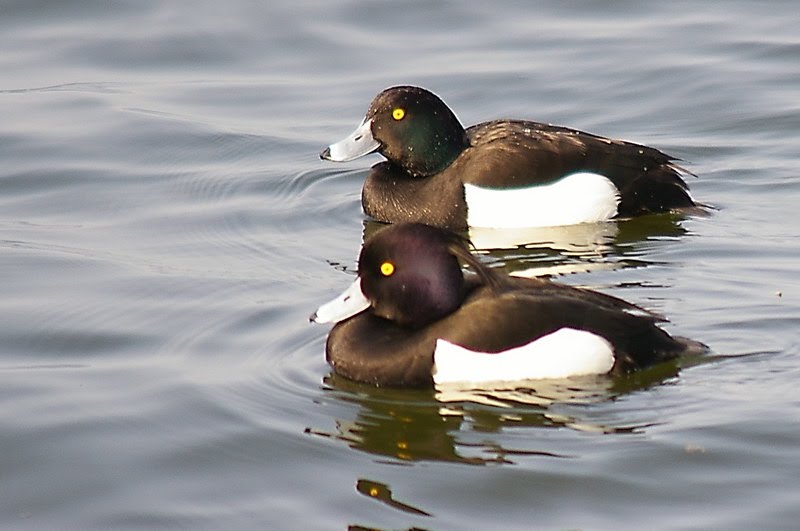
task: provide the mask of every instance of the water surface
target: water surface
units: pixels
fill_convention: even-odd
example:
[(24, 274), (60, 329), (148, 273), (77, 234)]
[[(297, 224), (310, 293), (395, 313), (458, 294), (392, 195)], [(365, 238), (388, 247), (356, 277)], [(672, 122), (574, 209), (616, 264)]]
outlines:
[[(77, 0), (56, 2), (12, 1), (0, 8), (0, 351), (1, 526), (16, 529), (68, 528), (333, 529), (356, 525), (381, 528), (791, 528), (800, 517), (800, 394), (797, 214), (800, 94), (798, 12), (793, 2), (678, 2), (562, 3), (548, 7), (513, 1), (468, 5), (458, 2), (193, 2), (162, 0), (114, 3)], [(367, 169), (379, 156), (339, 165), (318, 160), (319, 150), (353, 130), (376, 92), (396, 83), (420, 84), (441, 94), (465, 124), (506, 116), (558, 123), (655, 146), (685, 160), (694, 197), (716, 207), (710, 216), (662, 216), (528, 236), (527, 246), (503, 245), (481, 254), (488, 264), (514, 273), (562, 273), (561, 281), (603, 290), (669, 316), (668, 331), (709, 343), (714, 354), (615, 380), (596, 378), (525, 385), (491, 393), (381, 390), (333, 377), (322, 358), (327, 327), (309, 325), (307, 315), (350, 283), (363, 234), (373, 229), (361, 213), (359, 193)]]

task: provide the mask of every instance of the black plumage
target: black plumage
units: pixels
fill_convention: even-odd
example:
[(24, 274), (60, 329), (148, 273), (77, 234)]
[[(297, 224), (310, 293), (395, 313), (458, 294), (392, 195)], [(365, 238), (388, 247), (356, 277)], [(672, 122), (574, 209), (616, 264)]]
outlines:
[[(621, 374), (674, 358), (684, 352), (704, 350), (703, 344), (670, 335), (657, 325), (663, 318), (616, 297), (539, 279), (508, 277), (488, 268), (470, 253), (465, 240), (451, 232), (419, 224), (398, 224), (379, 231), (364, 245), (359, 260), (359, 276), (363, 293), (370, 302), (369, 308), (336, 324), (329, 334), (326, 347), (327, 359), (336, 373), (354, 380), (389, 386), (422, 386), (431, 384), (436, 340), (440, 339), (489, 355), (528, 343), (565, 327), (590, 332), (607, 340), (614, 350), (615, 360), (611, 373)], [(462, 271), (462, 262), (476, 273), (465, 277)], [(380, 271), (388, 262), (393, 265), (389, 277)]]
[[(619, 198), (617, 217), (624, 218), (695, 206), (682, 175), (688, 173), (675, 163), (676, 159), (656, 149), (621, 140), (615, 140), (565, 127), (520, 120), (497, 120), (481, 123), (464, 129), (456, 116), (439, 97), (421, 87), (399, 86), (384, 90), (372, 102), (366, 116), (375, 144), (372, 148), (388, 159), (372, 167), (363, 187), (362, 202), (365, 213), (378, 220), (391, 223), (419, 222), (456, 230), (467, 229), (467, 213), (463, 185), (468, 183), (490, 188), (515, 188), (549, 184), (576, 172), (593, 172), (607, 177), (617, 189)], [(329, 148), (320, 155), (334, 161)]]

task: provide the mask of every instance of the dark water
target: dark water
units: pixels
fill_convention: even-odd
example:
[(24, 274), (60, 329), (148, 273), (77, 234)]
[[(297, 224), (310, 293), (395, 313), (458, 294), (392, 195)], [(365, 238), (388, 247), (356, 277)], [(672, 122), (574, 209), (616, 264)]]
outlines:
[[(184, 528), (191, 529), (340, 529), (350, 525), (390, 528), (792, 528), (800, 517), (800, 294), (797, 202), (800, 195), (800, 17), (795, 2), (572, 2), (544, 6), (512, 1), (466, 5), (460, 2), (131, 2), (6, 0), (0, 11), (0, 527), (18, 529)], [(486, 252), (485, 261), (512, 271), (535, 269), (568, 272), (561, 280), (613, 293), (670, 316), (669, 331), (707, 342), (715, 355), (617, 380), (598, 378), (536, 385), (489, 394), (377, 390), (331, 377), (322, 354), (327, 327), (308, 325), (308, 314), (349, 284), (365, 226), (358, 199), (365, 170), (377, 157), (338, 166), (317, 160), (319, 149), (353, 130), (376, 91), (396, 83), (421, 84), (441, 94), (466, 124), (505, 115), (548, 121), (653, 145), (686, 160), (695, 197), (718, 208), (710, 217), (661, 217), (597, 226), (581, 234), (539, 234), (526, 246)]]

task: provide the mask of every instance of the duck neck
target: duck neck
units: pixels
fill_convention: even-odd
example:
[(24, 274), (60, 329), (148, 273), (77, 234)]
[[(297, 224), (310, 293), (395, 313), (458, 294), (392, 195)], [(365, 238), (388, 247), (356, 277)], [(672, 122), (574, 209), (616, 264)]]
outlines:
[(421, 127), (418, 134), (411, 138), (400, 158), (400, 164), (408, 174), (414, 177), (428, 177), (440, 173), (452, 164), (455, 160), (470, 144), (466, 132), (453, 114), (444, 127)]

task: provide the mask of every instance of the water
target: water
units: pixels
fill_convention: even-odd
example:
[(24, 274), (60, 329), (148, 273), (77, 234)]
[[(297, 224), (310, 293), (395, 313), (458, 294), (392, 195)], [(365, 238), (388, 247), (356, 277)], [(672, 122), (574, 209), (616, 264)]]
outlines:
[[(339, 529), (352, 525), (386, 528), (790, 528), (800, 516), (800, 374), (797, 218), (800, 93), (798, 13), (794, 2), (648, 2), (531, 4), (512, 0), (492, 3), (252, 2), (6, 1), (0, 8), (0, 435), (0, 525), (5, 528)], [(502, 116), (538, 119), (645, 143), (679, 156), (699, 178), (690, 181), (694, 197), (717, 208), (709, 217), (661, 217), (602, 225), (583, 234), (541, 234), (525, 247), (490, 251), (482, 257), (495, 268), (573, 272), (560, 280), (618, 295), (671, 317), (669, 331), (709, 343), (715, 355), (613, 381), (601, 378), (479, 394), (374, 389), (332, 377), (322, 355), (327, 327), (309, 325), (307, 315), (349, 283), (365, 229), (358, 196), (366, 169), (377, 157), (341, 165), (319, 161), (316, 153), (357, 125), (374, 93), (397, 82), (419, 84), (440, 93), (466, 124)]]

